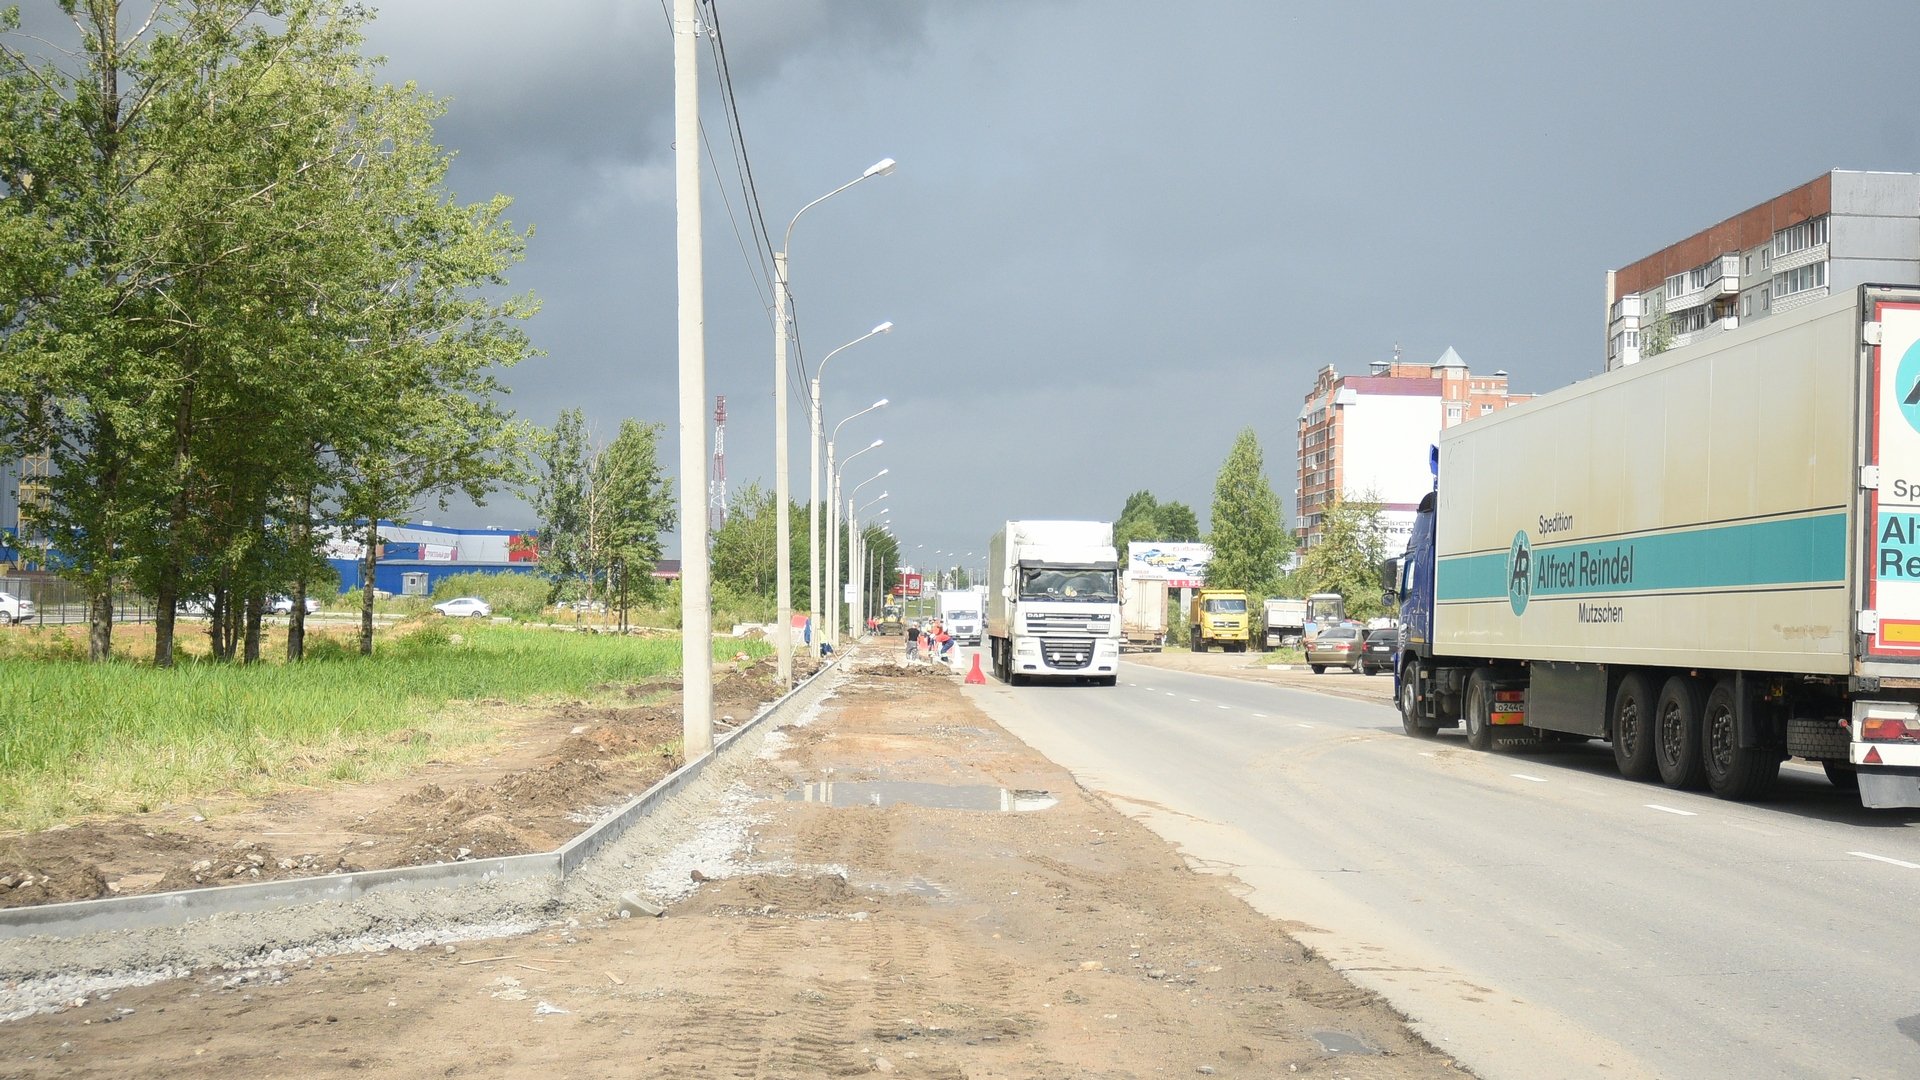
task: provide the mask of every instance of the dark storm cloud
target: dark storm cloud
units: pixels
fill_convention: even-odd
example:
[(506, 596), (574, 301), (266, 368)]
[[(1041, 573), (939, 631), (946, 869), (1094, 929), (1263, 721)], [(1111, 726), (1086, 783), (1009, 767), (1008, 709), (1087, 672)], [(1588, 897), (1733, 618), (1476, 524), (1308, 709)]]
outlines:
[[(810, 211), (793, 233), (793, 285), (804, 352), (814, 362), (885, 318), (898, 327), (833, 359), (823, 393), (828, 426), (884, 395), (894, 404), (848, 425), (846, 439), (888, 443), (855, 464), (891, 470), (883, 486), (908, 550), (980, 550), (998, 520), (1026, 515), (1112, 517), (1134, 489), (1208, 509), (1214, 476), (1239, 428), (1255, 428), (1276, 490), (1291, 503), (1295, 417), (1319, 366), (1356, 371), (1400, 345), (1409, 360), (1431, 360), (1451, 345), (1478, 371), (1510, 370), (1517, 391), (1550, 391), (1603, 366), (1603, 273), (1831, 168), (1920, 170), (1915, 128), (1899, 111), (1920, 7), (1852, 1), (1820, 6), (1760, 0), (1739, 10), (1642, 1), (1587, 4), (1240, 1), (1193, 7), (1129, 0), (718, 0), (736, 96), (765, 218), (777, 243), (794, 211), (890, 155), (901, 167)], [(545, 302), (531, 332), (547, 355), (511, 373), (514, 407), (538, 422), (578, 405), (608, 434), (625, 418), (676, 420), (674, 228), (669, 34), (660, 3), (396, 0), (381, 10), (369, 48), (389, 57), (385, 73), (451, 99), (437, 136), (458, 157), (449, 181), (469, 201), (504, 191), (536, 235), (512, 282)], [(728, 477), (772, 484), (772, 333), (761, 260), (742, 256), (743, 209), (710, 54), (702, 49), (702, 118), (720, 163), (704, 162), (708, 391), (729, 397)], [(805, 498), (805, 413), (793, 396), (794, 490)], [(458, 519), (517, 525), (526, 510), (510, 503)]]

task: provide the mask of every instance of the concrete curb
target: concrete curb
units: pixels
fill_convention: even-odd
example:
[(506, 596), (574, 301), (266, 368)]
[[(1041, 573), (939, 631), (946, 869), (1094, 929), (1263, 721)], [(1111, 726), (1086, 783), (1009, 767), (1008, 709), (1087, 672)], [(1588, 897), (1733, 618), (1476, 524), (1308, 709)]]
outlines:
[(742, 735), (777, 715), (783, 715), (838, 664), (832, 659), (739, 727), (717, 738), (712, 751), (661, 779), (626, 805), (555, 851), (504, 857), (118, 897), (0, 910), (0, 941), (29, 937), (64, 938), (104, 932), (173, 927), (215, 916), (276, 910), (328, 902), (352, 903), (374, 895), (524, 883), (537, 887), (544, 880), (557, 895), (560, 882), (695, 779)]

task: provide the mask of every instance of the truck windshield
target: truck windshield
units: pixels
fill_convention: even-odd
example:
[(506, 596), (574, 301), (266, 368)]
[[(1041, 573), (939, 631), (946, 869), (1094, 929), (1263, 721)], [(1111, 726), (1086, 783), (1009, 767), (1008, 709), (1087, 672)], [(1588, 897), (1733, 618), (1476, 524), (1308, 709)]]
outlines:
[(1206, 611), (1212, 613), (1244, 613), (1247, 609), (1247, 602), (1242, 599), (1208, 599), (1204, 606)]
[(1117, 598), (1115, 575), (1113, 570), (1037, 568), (1022, 567), (1020, 571), (1019, 598), (1025, 600), (1113, 601)]

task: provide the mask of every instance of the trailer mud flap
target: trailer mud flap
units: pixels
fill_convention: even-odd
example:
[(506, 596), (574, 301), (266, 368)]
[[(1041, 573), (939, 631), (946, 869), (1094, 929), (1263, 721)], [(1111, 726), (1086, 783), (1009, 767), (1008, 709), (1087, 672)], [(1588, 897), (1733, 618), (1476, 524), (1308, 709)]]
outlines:
[(1909, 808), (1920, 807), (1920, 775), (1874, 769), (1860, 769), (1857, 775), (1861, 802), (1865, 808)]

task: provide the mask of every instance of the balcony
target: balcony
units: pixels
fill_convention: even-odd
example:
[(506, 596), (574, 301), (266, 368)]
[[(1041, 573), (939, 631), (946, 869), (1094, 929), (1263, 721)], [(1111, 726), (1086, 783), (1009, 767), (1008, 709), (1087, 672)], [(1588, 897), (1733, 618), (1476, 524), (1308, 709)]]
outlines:
[(1740, 256), (1729, 254), (1715, 259), (1687, 275), (1689, 288), (1669, 298), (1665, 305), (1666, 312), (1672, 313), (1702, 306), (1715, 299), (1738, 295), (1740, 288)]
[(1713, 337), (1723, 332), (1738, 327), (1738, 316), (1728, 316), (1721, 319), (1709, 322), (1702, 329), (1673, 335), (1668, 346), (1670, 350), (1701, 342)]

